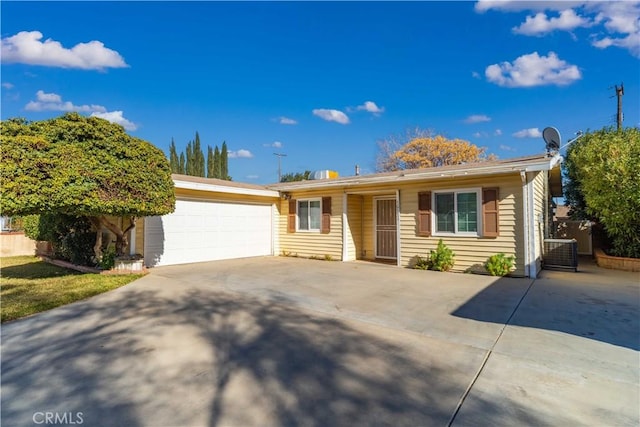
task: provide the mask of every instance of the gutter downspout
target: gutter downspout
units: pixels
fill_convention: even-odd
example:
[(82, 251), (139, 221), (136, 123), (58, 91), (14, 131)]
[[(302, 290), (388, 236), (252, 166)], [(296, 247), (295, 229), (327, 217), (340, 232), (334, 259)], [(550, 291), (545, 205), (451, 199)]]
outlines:
[(343, 262), (347, 261), (348, 253), (348, 246), (347, 232), (348, 226), (347, 222), (348, 220), (347, 216), (348, 200), (348, 196), (346, 192), (343, 195), (342, 223), (342, 260)]
[(397, 266), (400, 267), (402, 262), (401, 249), (401, 240), (400, 217), (400, 190), (396, 188), (396, 246)]
[(520, 173), (522, 184), (523, 215), (523, 225), (524, 249), (524, 263), (525, 277), (530, 277), (530, 265), (529, 242), (529, 230), (530, 226), (529, 222), (528, 207), (527, 180), (526, 171), (520, 171)]
[(364, 196), (361, 195), (360, 198), (360, 259), (364, 259), (365, 257), (364, 242)]
[(529, 247), (530, 265), (529, 270), (531, 278), (535, 279), (538, 275), (537, 264), (537, 254), (536, 237), (539, 226), (539, 221), (536, 217), (534, 194), (534, 184), (535, 175), (534, 177), (535, 172), (531, 172), (526, 175), (528, 175), (527, 184), (528, 204), (530, 208), (530, 228), (528, 229), (529, 235), (528, 242), (529, 240)]
[(134, 226), (130, 229), (129, 234), (130, 232), (129, 243), (130, 248), (129, 252), (131, 256), (135, 255), (136, 253), (136, 227), (134, 223)]

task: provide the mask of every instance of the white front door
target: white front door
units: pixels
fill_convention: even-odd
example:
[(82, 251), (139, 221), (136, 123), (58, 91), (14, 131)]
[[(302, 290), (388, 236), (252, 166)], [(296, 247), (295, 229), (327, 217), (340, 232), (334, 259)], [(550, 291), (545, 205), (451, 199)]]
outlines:
[(375, 201), (375, 254), (376, 258), (387, 259), (397, 259), (397, 230), (396, 207), (396, 202), (395, 198), (377, 198)]

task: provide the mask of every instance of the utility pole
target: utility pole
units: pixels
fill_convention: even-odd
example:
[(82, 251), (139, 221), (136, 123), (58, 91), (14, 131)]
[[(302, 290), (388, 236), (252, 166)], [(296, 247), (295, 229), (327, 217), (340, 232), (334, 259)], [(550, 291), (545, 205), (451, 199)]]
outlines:
[(278, 157), (278, 182), (280, 182), (281, 178), (281, 159), (282, 157), (286, 157), (288, 155), (281, 153), (273, 153), (274, 155)]
[(622, 82), (620, 86), (616, 85), (615, 84), (615, 88), (617, 99), (617, 130), (620, 130), (622, 127), (623, 118), (622, 105), (622, 97), (624, 94), (624, 87)]

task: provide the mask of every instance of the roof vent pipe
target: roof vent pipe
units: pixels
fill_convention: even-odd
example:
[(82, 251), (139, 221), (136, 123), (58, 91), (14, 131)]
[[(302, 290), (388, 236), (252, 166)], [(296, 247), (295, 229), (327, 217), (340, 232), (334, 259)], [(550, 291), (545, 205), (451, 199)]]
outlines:
[(360, 169), (359, 165), (356, 164), (355, 167), (355, 175), (358, 176), (360, 175)]

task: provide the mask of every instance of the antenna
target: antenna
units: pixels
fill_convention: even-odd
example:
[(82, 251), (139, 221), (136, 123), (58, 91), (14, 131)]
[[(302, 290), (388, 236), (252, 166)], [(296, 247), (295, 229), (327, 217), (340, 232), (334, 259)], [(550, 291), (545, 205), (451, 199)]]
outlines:
[(288, 155), (281, 153), (273, 153), (274, 155), (278, 157), (278, 182), (280, 182), (281, 178), (281, 159), (282, 157), (286, 157)]
[(579, 139), (584, 135), (582, 131), (580, 130), (575, 133), (576, 136), (568, 141), (567, 142), (566, 144), (561, 147), (560, 147), (559, 151), (568, 146), (574, 142)]
[(561, 144), (561, 139), (559, 131), (554, 127), (546, 127), (543, 131), (542, 135), (546, 143), (546, 147), (547, 153), (555, 152), (559, 151)]

